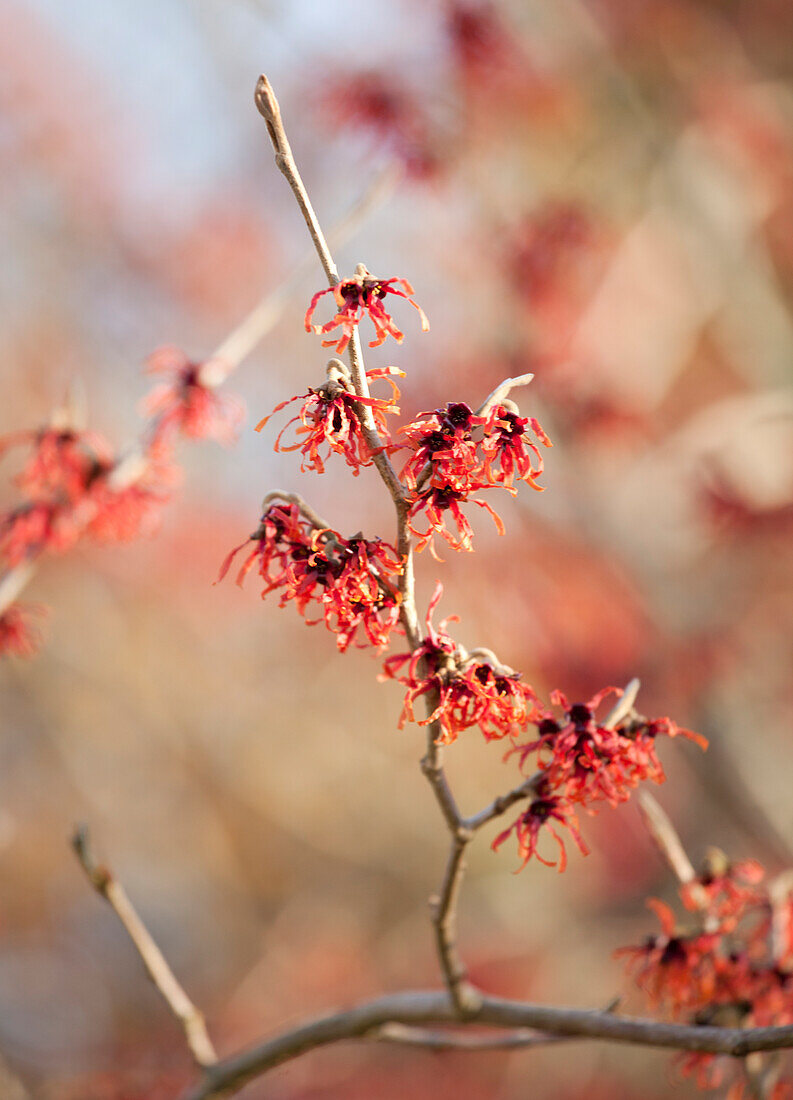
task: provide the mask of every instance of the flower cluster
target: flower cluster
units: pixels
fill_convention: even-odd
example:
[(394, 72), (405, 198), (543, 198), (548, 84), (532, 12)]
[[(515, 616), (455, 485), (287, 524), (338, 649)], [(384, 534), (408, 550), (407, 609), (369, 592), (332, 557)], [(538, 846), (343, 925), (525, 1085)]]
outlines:
[[(586, 703), (570, 704), (561, 691), (552, 692), (551, 701), (562, 712), (560, 716), (551, 708), (537, 707), (530, 719), (540, 735), (531, 741), (513, 746), (508, 755), (517, 754), (522, 769), (533, 755), (537, 771), (536, 791), (541, 793), (540, 798), (494, 841), (493, 847), (498, 848), (514, 830), (518, 839), (519, 851), (524, 863), (537, 853), (537, 840), (541, 827), (548, 818), (566, 826), (580, 849), (584, 850), (577, 828), (576, 807), (595, 813), (593, 807), (604, 801), (614, 806), (628, 799), (632, 790), (642, 781), (664, 782), (665, 774), (656, 750), (656, 738), (683, 736), (706, 748), (708, 743), (700, 735), (679, 727), (669, 718), (649, 720), (631, 713), (614, 724), (599, 721), (595, 713), (605, 697), (612, 692), (621, 695), (620, 689), (606, 688)], [(561, 848), (565, 847), (557, 833), (549, 829)], [(566, 862), (562, 855), (558, 870), (563, 870)]]
[(679, 735), (694, 741), (704, 749), (708, 746), (706, 739), (689, 730), (680, 728), (669, 717), (652, 720), (630, 716), (614, 727), (597, 721), (596, 712), (605, 697), (612, 693), (620, 695), (619, 689), (605, 688), (586, 703), (570, 704), (562, 692), (554, 691), (551, 695), (552, 703), (563, 711), (560, 718), (550, 707), (539, 713), (537, 722), (538, 738), (516, 748), (522, 767), (531, 754), (537, 754), (537, 764), (553, 787), (571, 802), (584, 806), (603, 800), (614, 806), (629, 799), (631, 790), (643, 781), (664, 782), (665, 775), (656, 751), (656, 738), (661, 735), (673, 738)]
[[(384, 307), (383, 300), (390, 294), (406, 299), (419, 312), (422, 331), (429, 331), (429, 322), (423, 311), (413, 299), (413, 287), (404, 279), (395, 277), (385, 280), (377, 279), (364, 269), (363, 273), (345, 279), (334, 286), (319, 291), (313, 296), (305, 316), (305, 331), (324, 335), (340, 327), (341, 335), (322, 341), (322, 347), (334, 346), (339, 355), (345, 350), (355, 329), (364, 316), (368, 316), (375, 328), (376, 338), (369, 343), (370, 348), (380, 346), (390, 334), (400, 344), (404, 336)], [(337, 306), (337, 312), (329, 321), (321, 325), (312, 324), (312, 318), (320, 298), (331, 292)]]
[(63, 553), (84, 536), (102, 541), (119, 541), (135, 537), (151, 519), (153, 511), (166, 499), (166, 490), (172, 479), (170, 466), (151, 453), (136, 458), (134, 475), (123, 484), (114, 476), (117, 466), (109, 445), (98, 433), (48, 427), (38, 432), (18, 433), (0, 445), (3, 450), (12, 445), (27, 444), (30, 452), (15, 482), (24, 494), (21, 503), (0, 516), (0, 556), (8, 567), (13, 567), (42, 552)]
[[(346, 540), (331, 529), (318, 527), (302, 514), (297, 503), (272, 503), (264, 513), (256, 532), (228, 555), (221, 568), (219, 580), (226, 575), (236, 554), (249, 545), (253, 544), (238, 574), (237, 583), (241, 585), (254, 566), (265, 583), (261, 597), (275, 590), (280, 591), (280, 607), (292, 601), (309, 624), (324, 621), (327, 628), (337, 635), (337, 647), (343, 652), (353, 643), (359, 630), (365, 635), (367, 644), (383, 649), (398, 621), (400, 597), (396, 581), (401, 571), (401, 560), (393, 548), (379, 539), (367, 540), (360, 533)], [(318, 618), (309, 618), (313, 610), (318, 613)]]
[(147, 369), (149, 373), (163, 375), (165, 379), (153, 389), (143, 401), (142, 408), (144, 415), (154, 418), (153, 444), (161, 450), (170, 446), (175, 436), (180, 434), (193, 439), (211, 439), (228, 446), (234, 442), (244, 415), (244, 409), (239, 400), (232, 396), (218, 393), (216, 387), (207, 384), (208, 364), (192, 363), (180, 349), (167, 345), (154, 352), (148, 360)]
[[(372, 465), (373, 456), (364, 436), (355, 405), (371, 408), (376, 430), (386, 441), (390, 441), (385, 415), (399, 413), (398, 402), (400, 395), (392, 376), (403, 376), (403, 372), (394, 367), (380, 368), (367, 371), (366, 376), (369, 383), (384, 379), (391, 385), (392, 393), (389, 398), (360, 397), (355, 394), (348, 373), (340, 361), (332, 361), (328, 380), (324, 385), (281, 403), (257, 425), (256, 431), (261, 430), (273, 415), (295, 401), (303, 401), (299, 411), (285, 426), (278, 435), (275, 445), (276, 451), (285, 452), (299, 450), (302, 455), (301, 470), (324, 473), (324, 464), (332, 451), (341, 454), (357, 476), (361, 467)], [(295, 423), (298, 441), (288, 445), (282, 444), (284, 433)], [(326, 447), (324, 457), (319, 450)]]
[[(437, 721), (440, 731), (437, 744), (451, 744), (466, 729), (478, 724), (487, 741), (515, 735), (526, 727), (533, 713), (537, 698), (532, 688), (521, 681), (518, 674), (461, 650), (445, 630), (446, 625), (457, 617), (445, 618), (437, 629), (432, 624), (432, 615), (441, 598), (442, 589), (439, 584), (430, 603), (426, 621), (427, 633), (422, 642), (412, 653), (398, 654), (386, 659), (382, 679), (395, 679), (407, 688), (399, 728), (411, 720), (424, 727)], [(415, 702), (426, 695), (432, 704), (426, 717), (417, 719), (414, 709)]]
[[(639, 945), (617, 949), (615, 956), (627, 958), (628, 970), (653, 1007), (687, 1023), (740, 1027), (787, 1026), (793, 1024), (793, 947), (788, 933), (793, 907), (790, 889), (780, 891), (777, 884), (765, 885), (763, 868), (754, 860), (730, 863), (724, 853), (711, 848), (699, 875), (679, 888), (685, 908), (698, 916), (697, 927), (680, 928), (670, 907), (654, 898), (647, 903), (659, 918), (662, 930)], [(737, 1099), (745, 1095), (746, 1078), (738, 1061), (707, 1053), (693, 1053), (682, 1058), (683, 1074), (693, 1075), (700, 1089), (719, 1088), (729, 1076), (732, 1080), (729, 1096)], [(780, 1081), (775, 1097), (791, 1095), (793, 1080)]]
[(57, 497), (74, 499), (82, 495), (88, 482), (97, 468), (108, 464), (112, 458), (112, 452), (107, 442), (97, 433), (51, 425), (37, 431), (22, 431), (10, 434), (0, 441), (0, 456), (15, 446), (29, 446), (30, 450), (21, 471), (14, 480), (16, 485), (28, 497), (38, 499), (53, 499)]
[(680, 889), (680, 897), (685, 907), (691, 912), (706, 911), (711, 919), (725, 932), (732, 931), (750, 908), (761, 904), (762, 892), (758, 887), (764, 877), (764, 868), (755, 860), (749, 859), (732, 863), (720, 849), (713, 847), (707, 851), (700, 874), (690, 882), (683, 884)]
[[(18, 431), (0, 439), (0, 458), (14, 448), (28, 448), (21, 470), (13, 480), (23, 498), (0, 515), (0, 565), (12, 570), (44, 553), (65, 553), (83, 539), (104, 543), (129, 541), (151, 531), (180, 473), (172, 461), (173, 443), (178, 434), (195, 438), (213, 438), (226, 443), (233, 439), (243, 411), (236, 399), (218, 396), (215, 389), (228, 371), (219, 361), (201, 365), (192, 363), (176, 348), (162, 348), (150, 358), (148, 370), (168, 376), (145, 400), (144, 409), (153, 419), (140, 446), (121, 458), (99, 433), (74, 427), (75, 410), (59, 410), (49, 425), (37, 431)], [(40, 640), (24, 608), (0, 606), (0, 653), (30, 654)]]
[(667, 1007), (675, 1017), (687, 1010), (709, 1003), (715, 994), (716, 987), (727, 976), (718, 965), (714, 950), (720, 937), (714, 932), (678, 930), (674, 914), (668, 906), (657, 899), (650, 899), (647, 906), (655, 912), (661, 926), (661, 934), (650, 936), (640, 946), (620, 948), (614, 955), (628, 959), (628, 970), (647, 995), (654, 1008)]
[[(502, 487), (514, 494), (515, 477), (540, 490), (537, 480), (544, 469), (536, 439), (545, 446), (550, 446), (550, 440), (536, 419), (520, 417), (512, 403), (498, 403), (483, 415), (478, 415), (464, 402), (454, 402), (421, 417), (399, 431), (412, 453), (403, 466), (401, 475), (413, 495), (409, 518), (410, 528), (419, 539), (418, 550), (428, 545), (434, 555), (433, 536), (438, 533), (455, 550), (472, 551), (472, 528), (460, 505), (471, 503), (489, 511), (500, 534), (504, 534), (501, 519), (487, 502), (470, 494), (492, 487)], [(416, 525), (416, 519), (422, 512), (427, 523), (426, 531)], [(447, 527), (447, 513), (455, 523), (456, 534)]]

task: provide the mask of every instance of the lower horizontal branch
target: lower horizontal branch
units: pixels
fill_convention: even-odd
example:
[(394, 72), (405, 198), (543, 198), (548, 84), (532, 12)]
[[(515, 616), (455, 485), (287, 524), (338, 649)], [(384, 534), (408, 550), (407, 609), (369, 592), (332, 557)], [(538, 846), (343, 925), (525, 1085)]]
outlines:
[(550, 1035), (523, 1029), (493, 1035), (477, 1033), (469, 1034), (464, 1032), (429, 1028), (393, 1023), (387, 1025), (369, 1037), (377, 1041), (422, 1048), (437, 1051), (447, 1050), (464, 1051), (508, 1051), (579, 1040), (578, 1036)]
[[(484, 996), (479, 1011), (465, 1022), (479, 1026), (530, 1029), (551, 1035), (592, 1039), (693, 1052), (697, 1051), (742, 1057), (756, 1051), (776, 1050), (793, 1047), (793, 1026), (745, 1029), (669, 1024), (647, 1019), (620, 1017), (611, 1012), (545, 1006)], [(232, 1093), (261, 1074), (318, 1047), (345, 1040), (364, 1037), (390, 1024), (419, 1025), (462, 1024), (449, 994), (438, 991), (416, 991), (385, 996), (336, 1013), (325, 1015), (208, 1068), (201, 1082), (186, 1094), (184, 1100), (217, 1100)]]

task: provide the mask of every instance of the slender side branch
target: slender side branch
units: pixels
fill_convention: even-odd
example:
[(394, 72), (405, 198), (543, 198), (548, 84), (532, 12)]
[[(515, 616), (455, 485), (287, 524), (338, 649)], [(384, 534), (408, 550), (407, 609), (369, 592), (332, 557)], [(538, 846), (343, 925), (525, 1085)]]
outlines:
[(772, 914), (772, 953), (775, 960), (781, 965), (787, 953), (790, 941), (791, 929), (790, 901), (793, 894), (793, 870), (789, 870), (777, 876), (769, 883), (769, 895), (771, 900)]
[(501, 815), (515, 803), (536, 793), (537, 789), (545, 774), (542, 770), (539, 770), (514, 789), (499, 797), (477, 814), (465, 819), (465, 827), (472, 831), (476, 831), (493, 819)]
[(169, 965), (130, 901), (122, 885), (106, 866), (96, 863), (90, 849), (86, 827), (79, 827), (72, 838), (72, 846), (93, 888), (110, 904), (137, 950), (149, 976), (183, 1029), (188, 1046), (197, 1065), (205, 1069), (218, 1063), (217, 1055), (208, 1034), (203, 1015), (192, 1002), (174, 975)]
[[(200, 378), (203, 384), (212, 387), (219, 385), (256, 347), (279, 320), (287, 304), (313, 269), (314, 255), (313, 250), (298, 265), (288, 279), (261, 300), (222, 342), (201, 368)], [(386, 202), (393, 192), (400, 175), (397, 165), (391, 165), (378, 174), (352, 208), (329, 231), (328, 240), (339, 246), (349, 239), (371, 212)]]
[(318, 530), (324, 530), (329, 529), (331, 525), (325, 520), (298, 494), (294, 492), (287, 492), (280, 490), (272, 490), (265, 495), (262, 502), (262, 511), (266, 511), (268, 505), (273, 501), (278, 500), (296, 504), (304, 517)]
[(486, 416), (489, 411), (497, 404), (505, 400), (512, 389), (531, 383), (535, 376), (532, 372), (517, 376), (507, 378), (496, 387), (476, 412), (476, 416)]
[[(748, 1029), (672, 1024), (641, 1018), (620, 1017), (609, 1011), (596, 1011), (531, 1004), (484, 996), (479, 1011), (469, 1020), (478, 1027), (531, 1029), (559, 1037), (589, 1039), (687, 1051), (697, 1051), (743, 1057), (755, 1051), (787, 1049), (793, 1047), (793, 1026)], [(383, 1028), (396, 1024), (411, 1026), (455, 1024), (460, 1022), (445, 992), (417, 991), (385, 996), (339, 1012), (319, 1017), (216, 1064), (207, 1070), (202, 1081), (186, 1093), (183, 1100), (213, 1100), (231, 1094), (265, 1072), (318, 1047), (345, 1040), (379, 1035)]]
[(1, 616), (17, 598), (35, 573), (35, 558), (30, 558), (24, 562), (6, 571), (0, 578), (0, 614)]
[(467, 971), (457, 947), (456, 930), (456, 911), (466, 866), (465, 856), (467, 847), (473, 837), (473, 833), (459, 827), (453, 838), (442, 885), (440, 895), (431, 899), (437, 950), (444, 979), (455, 1006), (461, 1016), (475, 1014), (481, 1006), (481, 995), (467, 980)]
[(334, 286), (340, 281), (338, 273), (327, 243), (295, 162), (281, 117), (280, 107), (266, 75), (261, 75), (258, 81), (254, 97), (257, 108), (265, 120), (270, 138), (274, 148), (276, 164), (287, 180), (294, 194), (307, 225), (313, 242), (330, 285)]
[(603, 722), (603, 728), (613, 729), (621, 722), (630, 715), (634, 707), (641, 684), (639, 678), (633, 678), (625, 687), (621, 696)]
[(638, 795), (639, 810), (650, 835), (668, 866), (680, 883), (684, 885), (693, 881), (696, 876), (695, 870), (670, 819), (653, 795), (646, 791), (640, 791)]

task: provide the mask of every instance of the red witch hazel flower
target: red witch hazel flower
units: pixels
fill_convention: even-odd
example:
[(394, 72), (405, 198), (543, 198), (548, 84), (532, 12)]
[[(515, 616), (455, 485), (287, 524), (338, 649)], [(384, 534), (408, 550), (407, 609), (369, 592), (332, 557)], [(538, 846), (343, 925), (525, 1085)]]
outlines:
[(0, 440), (0, 455), (10, 447), (22, 444), (31, 445), (32, 451), (21, 472), (15, 479), (16, 484), (31, 499), (42, 501), (73, 501), (81, 496), (98, 466), (112, 460), (112, 452), (108, 443), (97, 433), (64, 428), (53, 425), (40, 430), (19, 432)]
[(38, 431), (16, 433), (5, 440), (2, 449), (24, 443), (33, 447), (16, 482), (29, 498), (0, 518), (0, 554), (11, 568), (32, 555), (45, 550), (60, 553), (70, 549), (80, 537), (82, 528), (77, 513), (96, 477), (112, 460), (111, 448), (99, 434), (52, 426)]
[[(420, 418), (399, 431), (412, 453), (403, 466), (401, 476), (413, 494), (409, 517), (410, 528), (419, 540), (418, 551), (428, 545), (435, 556), (433, 537), (438, 533), (456, 550), (472, 551), (472, 529), (460, 506), (466, 502), (490, 511), (500, 535), (504, 533), (500, 517), (485, 501), (471, 496), (476, 491), (494, 486), (506, 488), (514, 494), (513, 481), (516, 476), (539, 489), (536, 481), (543, 469), (540, 453), (529, 433), (529, 428), (539, 441), (549, 447), (550, 441), (535, 418), (521, 418), (512, 402), (501, 403), (482, 415), (475, 414), (467, 404), (455, 401), (430, 413), (422, 413)], [(423, 512), (428, 523), (425, 531), (413, 522)], [(447, 512), (456, 526), (456, 534), (446, 526)]]
[(46, 613), (46, 607), (38, 604), (21, 604), (13, 603), (4, 612), (0, 613), (0, 656), (14, 656), (29, 658), (35, 655), (41, 646), (42, 640), (39, 628), (34, 620)]
[[(429, 323), (425, 314), (413, 299), (414, 290), (406, 280), (395, 277), (385, 280), (375, 278), (361, 265), (355, 275), (318, 292), (313, 296), (305, 317), (305, 330), (324, 335), (341, 326), (341, 335), (322, 341), (322, 347), (334, 346), (338, 354), (343, 353), (356, 327), (365, 316), (369, 317), (375, 327), (376, 337), (368, 346), (373, 347), (380, 346), (390, 334), (400, 344), (404, 336), (384, 307), (383, 300), (389, 293), (408, 300), (420, 315), (422, 331), (429, 331)], [(320, 298), (332, 292), (338, 309), (332, 320), (320, 325), (312, 324), (311, 320)]]
[(399, 430), (405, 438), (405, 444), (414, 452), (404, 465), (400, 475), (410, 489), (417, 490), (419, 478), (441, 487), (464, 493), (483, 487), (480, 475), (480, 464), (477, 453), (477, 445), (472, 436), (473, 429), (484, 424), (486, 420), (475, 415), (469, 406), (462, 402), (455, 402), (433, 412), (420, 414), (421, 418)]
[[(460, 505), (464, 503), (474, 504), (490, 513), (500, 536), (506, 533), (501, 518), (487, 502), (477, 498), (469, 498), (463, 493), (450, 489), (431, 486), (418, 494), (411, 505), (408, 515), (408, 527), (418, 539), (416, 550), (421, 552), (428, 544), (435, 559), (440, 560), (434, 548), (434, 535), (438, 534), (455, 550), (473, 552), (473, 530)], [(427, 522), (426, 530), (421, 530), (413, 522), (422, 511)], [(457, 531), (456, 536), (446, 525), (446, 512), (453, 518)]]
[[(409, 488), (415, 489), (423, 482), (465, 493), (492, 486), (504, 487), (514, 493), (513, 482), (516, 476), (540, 490), (535, 481), (543, 471), (542, 457), (529, 432), (547, 448), (552, 443), (536, 418), (522, 418), (512, 401), (497, 404), (482, 415), (475, 414), (464, 402), (450, 403), (401, 429), (406, 445), (414, 451), (400, 472)], [(473, 432), (482, 428), (481, 438), (475, 439)]]
[(752, 859), (731, 863), (724, 852), (714, 847), (708, 849), (701, 872), (695, 879), (680, 886), (680, 896), (686, 908), (692, 912), (701, 911), (706, 913), (709, 920), (716, 923), (723, 932), (732, 931), (749, 909), (763, 907), (766, 893), (759, 886), (765, 874), (762, 864)]
[[(790, 954), (789, 930), (784, 927), (790, 912), (790, 885), (783, 874), (766, 888), (759, 886), (764, 870), (753, 859), (731, 864), (720, 849), (709, 849), (702, 872), (679, 889), (686, 907), (699, 915), (700, 929), (680, 931), (670, 908), (655, 898), (647, 902), (661, 920), (662, 933), (648, 938), (643, 945), (621, 948), (614, 955), (627, 957), (629, 969), (654, 1006), (661, 1006), (674, 1018), (685, 1017), (689, 1024), (732, 1028), (786, 1026), (793, 1024), (793, 960)], [(693, 1076), (700, 1089), (716, 1089), (729, 1082), (728, 1098), (736, 1100), (752, 1095), (742, 1061), (697, 1051), (679, 1058), (683, 1075)], [(787, 1077), (769, 1094), (779, 1100), (790, 1095), (793, 1082)]]
[[(281, 403), (257, 425), (256, 430), (260, 431), (274, 414), (295, 401), (302, 400), (302, 405), (297, 415), (291, 419), (278, 435), (275, 446), (276, 451), (285, 452), (299, 450), (303, 456), (301, 468), (304, 472), (311, 470), (321, 474), (331, 452), (342, 454), (356, 477), (361, 467), (372, 465), (372, 456), (354, 408), (355, 404), (365, 405), (371, 408), (377, 432), (388, 441), (390, 437), (385, 419), (388, 413), (399, 414), (397, 402), (400, 395), (392, 376), (403, 377), (405, 373), (394, 367), (378, 368), (366, 372), (369, 383), (384, 379), (388, 381), (393, 391), (390, 398), (359, 397), (354, 393), (349, 371), (339, 360), (332, 360), (328, 367), (328, 380), (323, 386)], [(299, 424), (294, 433), (299, 437), (297, 442), (286, 446), (281, 443), (284, 433), (294, 424)], [(323, 458), (319, 451), (325, 445), (328, 449)]]
[(207, 384), (211, 374), (207, 364), (193, 363), (177, 347), (165, 346), (155, 351), (148, 360), (147, 373), (166, 375), (166, 380), (159, 384), (143, 399), (142, 410), (145, 416), (157, 417), (153, 438), (154, 445), (166, 447), (178, 433), (194, 439), (212, 439), (224, 445), (231, 445), (235, 440), (244, 415), (244, 408), (237, 398), (217, 393), (215, 386)]
[[(558, 866), (559, 873), (566, 869), (567, 859), (564, 841), (557, 831), (554, 823), (567, 829), (582, 854), (587, 855), (589, 851), (580, 834), (574, 809), (565, 798), (551, 795), (549, 784), (542, 782), (537, 789), (538, 797), (534, 798), (526, 811), (519, 815), (512, 825), (495, 838), (491, 846), (495, 852), (514, 831), (517, 838), (519, 854), (522, 859), (521, 870), (533, 856), (548, 867)], [(550, 861), (540, 855), (537, 849), (542, 829), (546, 829), (559, 848), (558, 861)]]
[(551, 694), (552, 702), (563, 710), (564, 716), (560, 721), (550, 709), (539, 713), (536, 722), (540, 738), (515, 748), (523, 767), (528, 756), (537, 752), (539, 769), (544, 770), (554, 792), (560, 792), (572, 802), (588, 807), (593, 802), (606, 801), (615, 806), (629, 798), (631, 790), (647, 778), (661, 784), (666, 777), (656, 752), (655, 739), (660, 735), (683, 736), (706, 748), (706, 739), (677, 725), (666, 717), (652, 721), (630, 714), (614, 728), (599, 723), (594, 714), (605, 696), (611, 693), (622, 695), (620, 689), (606, 688), (584, 704), (570, 705), (563, 693), (556, 691)]
[[(451, 745), (465, 729), (478, 725), (488, 741), (518, 734), (530, 720), (537, 698), (532, 688), (521, 682), (519, 675), (489, 660), (479, 660), (475, 651), (467, 655), (445, 631), (446, 623), (457, 620), (456, 616), (444, 619), (437, 630), (432, 623), (432, 615), (442, 596), (442, 586), (438, 584), (429, 606), (426, 620), (427, 633), (420, 646), (411, 653), (399, 654), (386, 659), (381, 679), (395, 679), (407, 688), (399, 728), (409, 720), (425, 726), (437, 721), (442, 732), (435, 743)], [(417, 718), (414, 709), (415, 701), (428, 694), (437, 696), (437, 704), (426, 718)]]
[[(360, 629), (367, 639), (361, 644), (384, 648), (398, 621), (400, 597), (395, 581), (401, 571), (401, 559), (392, 547), (378, 539), (366, 540), (359, 534), (346, 540), (329, 528), (319, 528), (303, 516), (296, 503), (274, 503), (267, 508), (257, 531), (244, 543), (229, 554), (222, 566), (219, 579), (225, 576), (235, 555), (252, 541), (254, 545), (238, 574), (237, 583), (241, 585), (248, 572), (256, 565), (265, 582), (262, 597), (274, 590), (281, 590), (280, 607), (294, 600), (298, 610), (310, 624), (322, 621), (337, 637), (337, 646), (343, 652), (353, 643)], [(318, 619), (307, 618), (313, 607), (320, 613)]]
[(684, 934), (678, 931), (674, 914), (670, 908), (654, 897), (646, 903), (657, 914), (663, 931), (659, 935), (651, 936), (641, 946), (620, 948), (615, 953), (615, 957), (625, 956), (637, 983), (647, 994), (652, 1004), (666, 1007), (675, 1017), (685, 1010), (698, 1009), (712, 1001), (718, 988), (719, 970), (716, 950), (720, 942), (720, 934), (707, 932)]
[(46, 503), (25, 503), (0, 517), (0, 554), (6, 565), (13, 568), (40, 552), (62, 553), (72, 548), (80, 538), (81, 530), (71, 506)]
[(103, 543), (128, 542), (155, 529), (161, 508), (168, 501), (172, 487), (179, 479), (179, 469), (164, 459), (157, 444), (152, 442), (147, 452), (108, 466), (93, 481), (79, 510), (85, 525), (84, 529), (87, 536)]
[[(0, 554), (11, 567), (40, 552), (62, 553), (70, 549), (83, 536), (106, 542), (124, 540), (137, 536), (155, 509), (167, 499), (166, 487), (172, 482), (172, 470), (157, 455), (149, 454), (117, 463), (108, 444), (96, 433), (49, 428), (38, 433), (20, 433), (14, 442), (33, 441), (34, 449), (17, 480), (30, 498), (0, 518)], [(124, 479), (120, 479), (121, 466), (127, 467)]]
[(61, 503), (25, 503), (0, 518), (0, 556), (12, 567), (41, 552), (63, 553), (69, 550), (84, 536), (102, 542), (130, 541), (154, 526), (159, 509), (167, 500), (168, 478), (163, 474), (138, 477), (133, 484), (114, 488), (111, 475), (112, 467), (94, 476), (80, 500)]
[(536, 490), (543, 488), (535, 483), (544, 470), (542, 456), (537, 446), (531, 439), (529, 429), (545, 447), (551, 447), (551, 441), (536, 418), (522, 418), (512, 402), (497, 405), (490, 411), (485, 422), (481, 447), (484, 457), (483, 470), (487, 483), (500, 485), (513, 491), (512, 487), (514, 478), (524, 481)]

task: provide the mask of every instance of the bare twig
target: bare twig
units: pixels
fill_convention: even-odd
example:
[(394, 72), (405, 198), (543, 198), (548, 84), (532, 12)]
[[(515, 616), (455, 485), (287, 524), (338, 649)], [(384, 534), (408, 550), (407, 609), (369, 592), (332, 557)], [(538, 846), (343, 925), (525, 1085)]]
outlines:
[(208, 1034), (203, 1015), (192, 1002), (174, 975), (164, 956), (141, 920), (121, 884), (104, 865), (96, 864), (90, 849), (86, 827), (79, 827), (72, 838), (72, 846), (92, 886), (111, 906), (128, 934), (139, 954), (149, 976), (183, 1029), (188, 1046), (196, 1063), (205, 1069), (218, 1063), (218, 1058)]
[(693, 881), (696, 876), (695, 870), (670, 819), (652, 794), (642, 790), (638, 795), (638, 804), (642, 818), (653, 840), (670, 869), (680, 883), (684, 885)]
[[(260, 75), (254, 97), (257, 108), (265, 120), (274, 151), (276, 164), (288, 182), (306, 222), (315, 248), (330, 286), (335, 287), (340, 280), (336, 265), (292, 153), (283, 122), (278, 101), (266, 76)], [(371, 408), (357, 403), (355, 408), (375, 465), (388, 488), (399, 511), (406, 516), (406, 506), (404, 489), (382, 447), (382, 442), (376, 428)], [(369, 393), (359, 335), (356, 327), (347, 346), (354, 388), (357, 396), (368, 397)]]
[(486, 647), (476, 647), (465, 653), (461, 665), (462, 667), (466, 667), (471, 663), (483, 661), (489, 664), (498, 675), (511, 676), (516, 676), (515, 670), (501, 662), (493, 650)]
[(270, 138), (274, 147), (276, 164), (287, 180), (294, 194), (307, 225), (313, 242), (330, 285), (335, 286), (339, 281), (339, 276), (328, 245), (296, 165), (281, 117), (280, 107), (266, 75), (261, 75), (258, 81), (254, 97), (257, 108), (265, 120)]
[(476, 831), (493, 819), (499, 816), (517, 802), (536, 793), (538, 787), (545, 775), (545, 771), (539, 770), (519, 785), (509, 792), (496, 798), (493, 802), (478, 813), (465, 820), (465, 826), (472, 831)]
[(272, 490), (265, 495), (262, 502), (262, 511), (266, 511), (268, 505), (272, 502), (278, 500), (296, 504), (302, 515), (318, 530), (324, 530), (329, 529), (331, 525), (325, 521), (298, 493), (279, 490)]
[(772, 956), (778, 966), (789, 968), (789, 963), (786, 958), (789, 953), (789, 945), (791, 941), (791, 899), (793, 895), (793, 870), (789, 870), (775, 877), (769, 884), (768, 892), (771, 903), (772, 917), (772, 929), (771, 933), (772, 949)]
[[(295, 269), (289, 278), (261, 300), (224, 340), (201, 368), (201, 380), (204, 385), (215, 387), (252, 352), (277, 323), (290, 299), (294, 296), (313, 268), (314, 256), (312, 251)], [(376, 177), (358, 201), (329, 232), (328, 239), (338, 247), (346, 242), (373, 211), (386, 202), (393, 192), (400, 175), (397, 165), (391, 165)]]
[(7, 571), (0, 579), (0, 615), (16, 600), (35, 572), (35, 559), (29, 559)]
[(463, 1016), (477, 1012), (481, 1004), (481, 995), (467, 980), (467, 971), (457, 947), (456, 932), (456, 910), (466, 866), (465, 857), (466, 849), (473, 836), (472, 832), (459, 827), (453, 837), (440, 895), (431, 899), (437, 950), (445, 981), (457, 1010)]
[(527, 373), (519, 376), (507, 378), (496, 387), (476, 412), (476, 416), (486, 416), (489, 411), (497, 404), (506, 399), (513, 388), (529, 384), (535, 377), (533, 373)]
[(464, 824), (464, 820), (461, 814), (442, 767), (442, 759), (440, 753), (440, 746), (436, 745), (435, 738), (440, 732), (436, 727), (437, 723), (432, 723), (428, 728), (428, 739), (432, 744), (432, 749), (437, 750), (433, 756), (429, 750), (420, 763), (422, 771), (432, 788), (450, 832), (454, 835)]
[(604, 728), (613, 729), (629, 716), (633, 709), (641, 686), (639, 678), (633, 678), (626, 686), (621, 696), (604, 720), (602, 724)]
[[(708, 896), (701, 884), (696, 881), (697, 875), (679, 836), (669, 817), (652, 794), (647, 791), (640, 791), (638, 797), (639, 810), (646, 828), (664, 860), (681, 885), (689, 886), (691, 903), (704, 914), (703, 925), (707, 931), (716, 931), (719, 926), (719, 920), (715, 915), (707, 913), (708, 903)], [(717, 849), (710, 849), (710, 853), (715, 855), (726, 862), (726, 857)]]
[[(609, 1011), (595, 1011), (539, 1005), (483, 996), (479, 1011), (468, 1019), (478, 1027), (530, 1029), (556, 1036), (594, 1039), (658, 1048), (697, 1051), (743, 1057), (755, 1051), (787, 1049), (793, 1047), (793, 1026), (748, 1029), (670, 1024), (647, 1019), (621, 1017)], [(339, 1012), (319, 1017), (208, 1068), (201, 1082), (185, 1094), (184, 1100), (213, 1100), (230, 1094), (266, 1071), (324, 1045), (377, 1034), (383, 1027), (395, 1024), (411, 1026), (455, 1024), (461, 1022), (446, 992), (415, 991), (385, 996)]]

